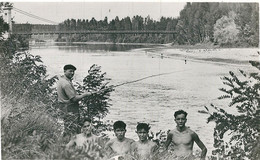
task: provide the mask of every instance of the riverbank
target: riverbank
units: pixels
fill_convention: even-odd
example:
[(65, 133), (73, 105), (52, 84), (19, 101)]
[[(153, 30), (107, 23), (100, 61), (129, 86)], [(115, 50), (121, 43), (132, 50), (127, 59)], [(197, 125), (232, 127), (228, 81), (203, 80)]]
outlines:
[(251, 61), (259, 61), (260, 59), (259, 54), (256, 52), (260, 50), (257, 48), (222, 48), (209, 46), (208, 48), (202, 48), (202, 46), (177, 46), (163, 45), (165, 46), (161, 46), (152, 48), (148, 48), (142, 49), (145, 53), (151, 56), (156, 57), (154, 56), (159, 56), (162, 58), (171, 58), (183, 60), (187, 62), (190, 61), (196, 61), (216, 63), (222, 64), (239, 65), (248, 65), (250, 60)]

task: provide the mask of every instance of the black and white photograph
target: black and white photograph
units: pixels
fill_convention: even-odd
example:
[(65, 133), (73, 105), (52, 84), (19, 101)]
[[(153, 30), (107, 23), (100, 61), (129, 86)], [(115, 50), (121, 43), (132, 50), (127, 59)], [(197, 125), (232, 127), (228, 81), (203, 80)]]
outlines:
[(67, 0), (31, 1), (10, 1), (0, 2), (0, 66), (1, 146), (1, 159), (6, 160), (22, 159), (114, 160), (260, 160), (260, 77), (259, 20), (259, 1), (195, 1), (165, 0), (100, 0), (96, 1), (86, 0), (71, 1)]

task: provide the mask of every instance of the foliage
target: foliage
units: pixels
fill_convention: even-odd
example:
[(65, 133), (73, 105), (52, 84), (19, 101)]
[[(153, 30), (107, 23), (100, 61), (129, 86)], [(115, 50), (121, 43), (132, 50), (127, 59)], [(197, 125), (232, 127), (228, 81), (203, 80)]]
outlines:
[(237, 11), (237, 15), (238, 15), (235, 21), (236, 23), (239, 27), (239, 40), (241, 44), (247, 44), (250, 46), (258, 46), (259, 40), (259, 5), (255, 3), (242, 3), (241, 6), (238, 7)]
[(216, 21), (215, 25), (214, 26), (214, 39), (215, 43), (220, 44), (221, 46), (225, 45), (229, 45), (232, 46), (238, 39), (238, 35), (239, 31), (236, 27), (235, 20), (235, 13), (230, 11), (229, 16), (224, 16)]
[[(223, 83), (230, 88), (223, 88), (219, 89), (226, 94), (218, 98), (220, 99), (231, 99), (229, 106), (235, 108), (238, 113), (229, 113), (220, 107), (212, 106), (216, 111), (211, 114), (206, 106), (206, 109), (210, 115), (207, 121), (215, 121), (216, 125), (214, 129), (214, 147), (216, 148), (213, 154), (218, 154), (219, 158), (224, 159), (228, 157), (232, 159), (243, 159), (247, 158), (252, 159), (259, 159), (260, 155), (259, 144), (260, 123), (259, 125), (260, 114), (259, 110), (260, 104), (260, 78), (259, 71), (249, 73), (239, 70), (244, 80), (242, 80), (231, 71), (229, 77), (223, 77)], [(260, 63), (251, 61), (251, 65), (260, 70)]]
[(39, 158), (46, 157), (47, 153), (49, 152), (51, 147), (57, 138), (61, 136), (61, 126), (57, 124), (57, 121), (46, 111), (45, 106), (34, 103), (34, 106), (28, 106), (24, 104), (21, 99), (18, 104), (13, 105), (9, 100), (1, 104), (5, 107), (8, 108), (9, 113), (5, 111), (5, 115), (2, 115), (1, 122), (1, 135), (2, 159), (24, 159)]
[(234, 20), (236, 25), (239, 30), (238, 36), (240, 41), (235, 44), (240, 46), (244, 45), (253, 46), (258, 46), (259, 38), (259, 8), (257, 3), (214, 3), (216, 2), (210, 3), (190, 3), (188, 2), (184, 8), (180, 13), (180, 17), (178, 21), (178, 27), (176, 27), (177, 35), (175, 36), (180, 37), (175, 40), (180, 44), (186, 44), (184, 43), (193, 44), (207, 42), (207, 41), (214, 42), (214, 38), (216, 38), (213, 31), (217, 21), (223, 20), (223, 17), (228, 16), (229, 13), (232, 12), (237, 15)]
[(48, 156), (49, 159), (75, 159), (94, 160), (106, 160), (105, 156), (106, 157), (104, 148), (105, 144), (107, 141), (103, 139), (101, 139), (93, 143), (84, 144), (84, 146), (82, 147), (76, 147), (68, 149), (66, 149), (64, 144), (63, 143), (64, 140), (61, 137), (58, 142), (52, 146), (52, 149)]
[(114, 90), (111, 85), (110, 87), (109, 84), (109, 78), (106, 78), (106, 73), (102, 73), (101, 71), (101, 67), (96, 64), (92, 65), (88, 71), (88, 75), (83, 79), (83, 86), (79, 85), (77, 88), (77, 92), (79, 93), (83, 93), (84, 91), (88, 91), (90, 92), (102, 90), (103, 91), (96, 94), (93, 94), (89, 96), (84, 98), (80, 101), (80, 106), (81, 104), (82, 108), (81, 112), (83, 117), (89, 117), (92, 119), (96, 118), (101, 119), (105, 117), (108, 112), (108, 108), (112, 105), (109, 102), (111, 101), (110, 97), (110, 93)]
[[(3, 159), (31, 159), (66, 158), (67, 155), (70, 158), (77, 156), (79, 152), (73, 153), (66, 153), (64, 150), (64, 146), (68, 140), (68, 139), (62, 137), (63, 126), (59, 116), (59, 111), (56, 107), (57, 101), (56, 91), (54, 85), (58, 77), (48, 77), (46, 67), (42, 64), (41, 57), (32, 55), (27, 50), (28, 48), (27, 37), (16, 37), (12, 36), (8, 39), (0, 38), (0, 60), (1, 92), (1, 151)], [(98, 109), (92, 109), (91, 112), (100, 118), (106, 115), (109, 105), (109, 94), (112, 90), (112, 87), (99, 95), (97, 94), (93, 95), (94, 100), (85, 100), (84, 102), (88, 104), (97, 106)], [(94, 66), (89, 71), (90, 75), (83, 81), (85, 86), (94, 90), (106, 88), (108, 87), (106, 82), (105, 73), (100, 73), (100, 67)], [(83, 155), (85, 156), (89, 155), (90, 159), (96, 157), (93, 153), (98, 154), (96, 146), (89, 146), (88, 151)], [(6, 23), (4, 23), (2, 17), (0, 19), (1, 37), (3, 32), (8, 30), (8, 27), (5, 27)], [(108, 125), (104, 126), (101, 122), (96, 125), (103, 130), (112, 127)], [(4, 4), (5, 3), (0, 3), (0, 9)], [(101, 105), (105, 105), (104, 109)], [(97, 98), (104, 98), (100, 100)], [(87, 85), (88, 82), (92, 83)], [(97, 110), (102, 109), (101, 111)]]
[[(11, 37), (7, 39), (1, 38), (0, 45), (1, 46), (0, 57), (1, 95), (1, 151), (3, 159), (26, 159), (44, 157), (44, 153), (48, 151), (53, 142), (57, 137), (61, 135), (60, 126), (55, 118), (56, 112), (53, 106), (56, 100), (52, 87), (56, 79), (55, 77), (48, 79), (46, 72), (46, 67), (41, 64), (41, 60), (39, 56), (33, 56), (23, 49), (28, 48), (27, 43), (24, 43), (24, 37)], [(1, 23), (1, 29), (5, 24)], [(0, 20), (2, 23), (2, 16)], [(1, 36), (3, 31), (2, 29)]]

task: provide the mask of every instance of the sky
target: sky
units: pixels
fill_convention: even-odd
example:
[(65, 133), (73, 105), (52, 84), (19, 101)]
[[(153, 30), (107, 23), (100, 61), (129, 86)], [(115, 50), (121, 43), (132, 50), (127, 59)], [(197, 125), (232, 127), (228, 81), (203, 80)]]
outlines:
[[(94, 0), (73, 0), (75, 1), (67, 0), (47, 0), (43, 1), (39, 0), (21, 0), (17, 1), (13, 0), (9, 0), (9, 2), (12, 2), (15, 8), (12, 11), (12, 17), (16, 24), (17, 23), (46, 24), (51, 24), (25, 15), (20, 13), (21, 12), (28, 14), (32, 14), (39, 17), (49, 20), (53, 22), (60, 23), (67, 19), (89, 19), (89, 21), (93, 17), (97, 20), (103, 20), (106, 16), (109, 22), (117, 16), (121, 19), (128, 16), (131, 18), (136, 15), (139, 15), (145, 18), (149, 15), (153, 20), (159, 21), (162, 16), (167, 17), (177, 18), (180, 12), (184, 7), (187, 1), (183, 0)], [(211, 0), (210, 2), (257, 2), (257, 0), (249, 0), (245, 1), (241, 0)], [(189, 2), (206, 2), (208, 1), (196, 0), (189, 0)], [(17, 9), (20, 11), (18, 13)]]
[(162, 16), (167, 17), (171, 17), (176, 18), (179, 16), (179, 12), (183, 9), (186, 3), (184, 2), (180, 2), (160, 1), (152, 1), (142, 2), (123, 2), (115, 1), (93, 2), (88, 1), (84, 2), (80, 1), (72, 2), (64, 2), (59, 1), (47, 2), (12, 2), (16, 10), (14, 8), (12, 11), (12, 16), (13, 20), (17, 23), (22, 23), (43, 24), (47, 24), (46, 22), (35, 19), (27, 16), (18, 12), (17, 13), (17, 9), (21, 10), (30, 14), (52, 21), (59, 23), (64, 21), (64, 20), (73, 18), (76, 19), (89, 19), (89, 20), (93, 17), (97, 20), (103, 20), (106, 16), (110, 22), (113, 19), (117, 16), (121, 19), (128, 16), (131, 18), (136, 15), (139, 15), (143, 17), (147, 17), (148, 15), (153, 19), (158, 21)]

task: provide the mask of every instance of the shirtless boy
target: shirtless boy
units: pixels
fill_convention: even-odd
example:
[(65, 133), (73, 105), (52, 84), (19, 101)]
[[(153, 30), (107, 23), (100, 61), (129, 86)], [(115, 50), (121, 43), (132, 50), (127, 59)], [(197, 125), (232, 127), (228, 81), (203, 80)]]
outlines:
[(92, 127), (91, 119), (87, 118), (85, 118), (84, 121), (84, 123), (81, 129), (81, 133), (74, 136), (66, 146), (66, 149), (71, 149), (69, 148), (75, 147), (77, 149), (88, 149), (84, 147), (88, 147), (89, 144), (97, 143), (100, 139), (99, 137), (93, 134), (92, 133), (93, 125)]
[(131, 139), (125, 137), (126, 129), (126, 124), (122, 121), (116, 121), (113, 125), (113, 127), (116, 138), (109, 140), (106, 144), (105, 149), (107, 150), (109, 157), (116, 156), (124, 156), (130, 152), (131, 143), (132, 143), (135, 141)]
[(167, 136), (166, 145), (166, 149), (168, 149), (168, 145), (169, 147), (170, 143), (173, 143), (173, 149), (174, 149), (173, 153), (175, 157), (175, 159), (182, 160), (182, 159), (189, 160), (193, 160), (194, 158), (193, 154), (192, 156), (193, 149), (193, 145), (195, 141), (202, 151), (201, 156), (201, 160), (205, 160), (207, 149), (196, 133), (187, 127), (186, 128), (185, 124), (187, 120), (186, 118), (188, 113), (182, 110), (179, 110), (174, 113), (175, 121), (177, 125), (175, 129), (171, 130)]
[(137, 128), (136, 134), (137, 132), (139, 139), (139, 141), (135, 142), (131, 145), (131, 153), (136, 159), (141, 160), (148, 160), (155, 159), (155, 154), (158, 148), (157, 144), (156, 143), (151, 141), (148, 139), (148, 135), (150, 127), (148, 124), (144, 123), (139, 123), (136, 128)]

